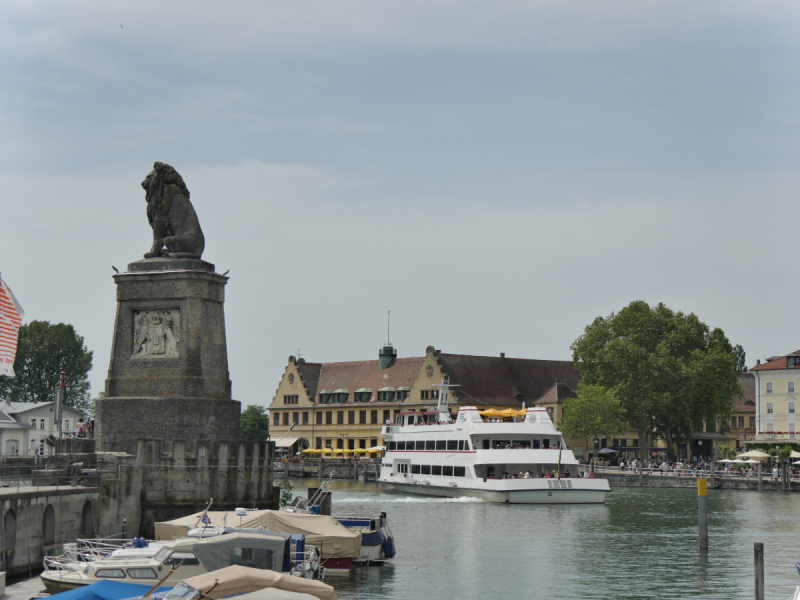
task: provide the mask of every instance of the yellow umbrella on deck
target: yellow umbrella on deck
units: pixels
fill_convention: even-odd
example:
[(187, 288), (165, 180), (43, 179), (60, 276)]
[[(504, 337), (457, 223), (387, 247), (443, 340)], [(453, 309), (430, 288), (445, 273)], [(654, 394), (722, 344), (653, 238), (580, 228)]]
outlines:
[(496, 417), (503, 416), (501, 411), (492, 408), (483, 411), (479, 411), (480, 416), (489, 416)]

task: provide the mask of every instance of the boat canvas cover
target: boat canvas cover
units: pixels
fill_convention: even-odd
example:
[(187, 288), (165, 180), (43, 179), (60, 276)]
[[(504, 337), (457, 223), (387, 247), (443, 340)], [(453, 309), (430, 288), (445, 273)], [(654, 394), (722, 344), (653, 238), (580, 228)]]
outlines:
[(267, 588), (277, 588), (283, 590), (309, 594), (321, 600), (338, 600), (333, 587), (319, 581), (283, 574), (268, 570), (262, 570), (239, 566), (230, 566), (214, 572), (207, 573), (183, 580), (183, 583), (201, 592), (207, 592), (206, 596), (212, 600), (218, 600), (224, 597), (253, 592)]
[(269, 530), (280, 532), (305, 534), (306, 543), (320, 548), (323, 558), (338, 557), (359, 557), (361, 548), (361, 533), (352, 531), (330, 516), (309, 514), (305, 513), (293, 513), (281, 511), (267, 511), (266, 525)]
[(275, 588), (266, 588), (261, 590), (247, 594), (242, 595), (237, 597), (237, 600), (316, 600), (315, 596), (305, 593), (294, 592), (282, 590)]
[(286, 549), (290, 546), (290, 541), (278, 535), (232, 533), (225, 535), (199, 540), (193, 545), (193, 550), (197, 557), (208, 571), (213, 571), (233, 565), (238, 565), (247, 563), (260, 569), (270, 569), (279, 572), (283, 570)]
[[(233, 527), (256, 528), (260, 526), (266, 526), (266, 516), (269, 511), (265, 510), (247, 511), (247, 516), (241, 519), (232, 511), (208, 511), (209, 524), (221, 527), (226, 525)], [(155, 540), (173, 540), (187, 536), (189, 530), (195, 527), (201, 527), (202, 523), (198, 522), (203, 513), (199, 512), (171, 521), (155, 523)]]
[[(89, 585), (59, 593), (59, 600), (118, 600), (130, 598), (137, 598), (148, 592), (152, 587), (151, 585), (135, 584), (109, 580), (101, 580)], [(158, 588), (157, 592), (166, 592), (172, 589), (171, 585)]]

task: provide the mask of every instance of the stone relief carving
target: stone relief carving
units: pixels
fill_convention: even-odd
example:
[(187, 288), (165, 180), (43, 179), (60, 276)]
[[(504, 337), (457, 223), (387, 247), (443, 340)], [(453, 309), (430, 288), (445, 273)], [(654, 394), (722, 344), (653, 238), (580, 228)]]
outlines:
[(157, 310), (155, 311), (138, 311), (134, 313), (134, 337), (133, 358), (179, 357), (178, 344), (180, 340), (179, 326), (180, 310)]
[(289, 372), (288, 377), (290, 384), (293, 383), (294, 379), (294, 374)]
[(426, 368), (426, 373), (427, 377), (432, 377), (433, 375), (433, 367), (432, 365), (428, 365)]

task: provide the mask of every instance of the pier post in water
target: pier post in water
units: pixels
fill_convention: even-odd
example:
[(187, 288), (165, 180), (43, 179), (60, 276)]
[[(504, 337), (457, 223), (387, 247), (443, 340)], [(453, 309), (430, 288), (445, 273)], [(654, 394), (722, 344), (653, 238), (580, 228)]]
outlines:
[(707, 496), (707, 480), (703, 478), (698, 478), (698, 498), (699, 520), (699, 542), (701, 550), (708, 550), (708, 531)]
[(763, 543), (756, 542), (754, 545), (755, 579), (755, 600), (764, 600), (764, 562)]

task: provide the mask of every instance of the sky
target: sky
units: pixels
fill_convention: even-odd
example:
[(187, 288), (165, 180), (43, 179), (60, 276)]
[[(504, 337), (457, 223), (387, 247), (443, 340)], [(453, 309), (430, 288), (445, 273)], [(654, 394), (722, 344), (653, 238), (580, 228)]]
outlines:
[(445, 0), (248, 2), (57, 1), (6, 0), (0, 7), (0, 272), (26, 311), (25, 319), (72, 323), (93, 353), (92, 394), (104, 390), (116, 307), (112, 265), (122, 270), (149, 250), (151, 238), (141, 182), (156, 160), (169, 163), (182, 173), (207, 240), (203, 258), (229, 274), (225, 307), (229, 366), (234, 398), (245, 404), (269, 405), (291, 354), (316, 362), (374, 359), (387, 338), (387, 312), (391, 310), (391, 341), (400, 356), (421, 356), (429, 344), (448, 353), (568, 360), (571, 344), (592, 321), (639, 299), (691, 313), (745, 347), (747, 362), (800, 349), (791, 299), (800, 293), (800, 281), (791, 268), (800, 181), (800, 3), (785, 1), (562, 2)]

